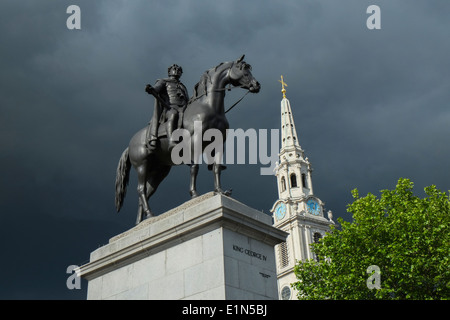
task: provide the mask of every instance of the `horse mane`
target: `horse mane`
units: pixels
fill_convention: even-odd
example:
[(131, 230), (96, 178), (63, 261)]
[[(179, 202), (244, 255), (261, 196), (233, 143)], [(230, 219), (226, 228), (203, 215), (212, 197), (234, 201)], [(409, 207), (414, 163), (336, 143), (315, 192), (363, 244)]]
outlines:
[(193, 94), (190, 99), (189, 103), (199, 98), (199, 97), (207, 94), (207, 82), (211, 82), (209, 72), (209, 70), (208, 70), (201, 76), (200, 80), (194, 87)]
[(212, 84), (211, 77), (211, 73), (216, 73), (219, 68), (223, 65), (227, 63), (227, 62), (223, 62), (218, 65), (204, 72), (201, 77), (199, 81), (194, 87), (193, 94), (191, 98), (190, 99), (189, 103), (199, 98), (204, 95), (205, 95), (206, 97), (207, 93), (208, 84)]

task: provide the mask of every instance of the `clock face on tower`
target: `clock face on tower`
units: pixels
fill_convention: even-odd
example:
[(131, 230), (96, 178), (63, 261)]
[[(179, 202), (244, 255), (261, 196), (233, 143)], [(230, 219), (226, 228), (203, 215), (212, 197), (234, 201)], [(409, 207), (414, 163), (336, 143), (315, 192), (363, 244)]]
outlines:
[(320, 207), (319, 203), (315, 200), (313, 199), (309, 199), (306, 203), (307, 207), (307, 211), (311, 214), (316, 216), (320, 214)]
[(276, 208), (275, 211), (275, 215), (278, 221), (284, 218), (286, 213), (286, 205), (283, 203), (279, 203)]

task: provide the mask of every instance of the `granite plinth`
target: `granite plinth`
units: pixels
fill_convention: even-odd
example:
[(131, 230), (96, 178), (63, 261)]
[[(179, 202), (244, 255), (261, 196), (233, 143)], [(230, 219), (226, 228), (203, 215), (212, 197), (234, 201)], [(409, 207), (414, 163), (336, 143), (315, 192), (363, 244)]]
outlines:
[(135, 227), (110, 239), (109, 243), (91, 253), (90, 262), (80, 267), (78, 271), (81, 276), (88, 280), (88, 299), (278, 299), (274, 246), (286, 239), (286, 233), (272, 226), (272, 218), (231, 198), (218, 194), (208, 193), (185, 203), (159, 216), (145, 220)]

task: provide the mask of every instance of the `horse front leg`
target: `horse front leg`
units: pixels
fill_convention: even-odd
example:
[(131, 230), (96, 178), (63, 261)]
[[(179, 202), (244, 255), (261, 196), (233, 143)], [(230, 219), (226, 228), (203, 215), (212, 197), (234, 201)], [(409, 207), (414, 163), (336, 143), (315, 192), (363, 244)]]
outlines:
[(191, 198), (199, 197), (198, 196), (198, 194), (196, 190), (196, 184), (199, 167), (199, 165), (197, 164), (192, 164), (190, 167), (190, 192)]
[(198, 170), (199, 170), (199, 163), (201, 163), (202, 151), (203, 150), (202, 145), (203, 132), (201, 122), (197, 121), (194, 121), (194, 126), (192, 136), (191, 134), (191, 139), (187, 139), (190, 144), (189, 154), (191, 163), (190, 164), (190, 192), (191, 198), (195, 198), (199, 196), (196, 189)]
[(215, 190), (213, 190), (217, 193), (223, 194), (227, 196), (230, 196), (231, 194), (231, 189), (226, 191), (222, 190), (221, 185), (221, 171), (225, 170), (226, 168), (226, 166), (222, 165), (219, 163), (214, 163), (212, 167), (213, 172), (214, 176), (214, 184)]

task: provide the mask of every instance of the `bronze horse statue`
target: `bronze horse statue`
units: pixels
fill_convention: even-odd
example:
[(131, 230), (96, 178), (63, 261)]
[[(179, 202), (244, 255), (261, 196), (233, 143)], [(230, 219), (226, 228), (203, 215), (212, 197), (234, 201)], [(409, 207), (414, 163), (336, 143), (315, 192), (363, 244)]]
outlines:
[[(260, 84), (253, 76), (251, 72), (251, 66), (244, 61), (244, 55), (235, 61), (224, 62), (213, 68), (206, 71), (195, 86), (193, 97), (189, 101), (183, 116), (182, 127), (190, 133), (193, 141), (201, 141), (202, 152), (210, 142), (204, 142), (202, 138), (207, 129), (218, 129), (222, 134), (224, 144), (226, 137), (226, 130), (230, 127), (225, 115), (224, 98), (227, 85), (244, 88), (253, 93), (259, 92)], [(159, 135), (159, 142), (154, 150), (149, 149), (146, 144), (148, 126), (135, 133), (128, 146), (123, 152), (117, 168), (115, 201), (117, 212), (121, 209), (126, 193), (131, 165), (137, 170), (138, 184), (137, 188), (139, 199), (139, 206), (136, 224), (153, 215), (148, 205), (148, 201), (163, 180), (168, 174), (174, 164), (172, 160), (170, 144), (167, 135)], [(190, 194), (193, 198), (198, 196), (196, 189), (196, 182), (198, 171), (198, 159), (194, 159), (195, 154), (193, 151), (190, 166)], [(215, 161), (211, 166), (214, 176), (214, 191), (218, 193), (226, 193), (221, 189), (220, 178), (220, 173), (224, 166)], [(197, 120), (201, 122), (201, 137), (197, 129), (194, 137), (194, 124)]]

